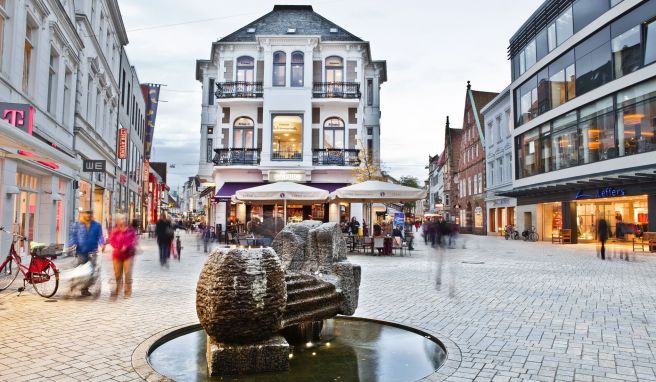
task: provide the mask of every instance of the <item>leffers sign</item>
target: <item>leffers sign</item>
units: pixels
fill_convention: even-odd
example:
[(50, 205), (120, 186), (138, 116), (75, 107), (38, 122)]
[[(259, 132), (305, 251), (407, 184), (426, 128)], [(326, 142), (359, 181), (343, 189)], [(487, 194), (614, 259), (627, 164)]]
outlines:
[(592, 194), (583, 192), (584, 191), (578, 191), (576, 195), (575, 199), (590, 199), (599, 198), (618, 197), (625, 196), (625, 188), (620, 188), (608, 187), (606, 188), (598, 189), (596, 193)]
[(117, 152), (118, 159), (126, 159), (127, 155), (128, 137), (128, 133), (127, 128), (119, 128), (119, 135), (118, 150), (118, 154)]

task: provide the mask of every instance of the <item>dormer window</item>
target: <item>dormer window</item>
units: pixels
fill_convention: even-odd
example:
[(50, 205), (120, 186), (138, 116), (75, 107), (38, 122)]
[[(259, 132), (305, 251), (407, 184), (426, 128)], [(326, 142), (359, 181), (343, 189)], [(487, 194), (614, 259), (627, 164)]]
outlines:
[(296, 28), (288, 28), (287, 30), (287, 34), (295, 34), (296, 32)]
[(257, 28), (248, 28), (247, 31), (247, 33), (255, 33), (256, 29)]
[(330, 28), (330, 33), (338, 33), (338, 29), (336, 28)]

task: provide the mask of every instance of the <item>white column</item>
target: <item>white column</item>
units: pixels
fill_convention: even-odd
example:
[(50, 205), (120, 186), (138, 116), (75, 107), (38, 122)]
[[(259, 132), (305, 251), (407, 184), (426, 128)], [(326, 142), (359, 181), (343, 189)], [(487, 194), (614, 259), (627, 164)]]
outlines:
[(329, 222), (333, 222), (340, 223), (340, 209), (339, 203), (334, 202), (329, 204)]

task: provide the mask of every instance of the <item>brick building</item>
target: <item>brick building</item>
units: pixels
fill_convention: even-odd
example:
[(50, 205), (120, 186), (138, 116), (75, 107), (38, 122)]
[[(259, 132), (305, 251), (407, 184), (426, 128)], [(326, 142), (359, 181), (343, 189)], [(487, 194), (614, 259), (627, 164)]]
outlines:
[(444, 217), (449, 221), (459, 223), (459, 213), (456, 207), (459, 196), (458, 181), (458, 171), (461, 155), (461, 149), (462, 129), (451, 129), (449, 121), (449, 117), (447, 116), (445, 131), (445, 148), (440, 162), (445, 161), (442, 168), (443, 178), (444, 208)]
[(458, 200), (454, 209), (461, 228), (461, 232), (486, 235), (485, 177), (486, 169), (484, 147), (485, 138), (483, 117), (480, 110), (499, 94), (496, 93), (472, 90), (468, 81), (463, 121), (463, 127), (460, 133), (460, 145), (450, 144), (455, 147), (459, 146), (460, 151), (456, 157), (459, 163), (457, 173)]

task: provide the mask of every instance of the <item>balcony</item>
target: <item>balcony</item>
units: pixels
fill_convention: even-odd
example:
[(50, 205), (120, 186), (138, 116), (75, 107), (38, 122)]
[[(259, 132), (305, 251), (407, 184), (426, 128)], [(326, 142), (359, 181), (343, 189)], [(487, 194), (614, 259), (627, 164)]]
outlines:
[(260, 149), (251, 148), (247, 149), (237, 148), (225, 148), (221, 149), (215, 149), (215, 154), (213, 161), (216, 166), (250, 165), (258, 165), (260, 162)]
[(361, 162), (359, 156), (360, 150), (354, 149), (313, 149), (313, 165), (318, 166), (350, 166), (355, 167), (359, 166)]
[(313, 85), (313, 98), (331, 98), (354, 99), (358, 99), (361, 97), (360, 88), (360, 84), (356, 82), (332, 82), (328, 83), (324, 82), (315, 82)]
[(240, 81), (236, 82), (225, 82), (216, 84), (217, 90), (215, 94), (218, 99), (237, 98), (261, 98), (263, 95), (263, 87), (262, 82), (245, 82)]
[(276, 150), (272, 150), (272, 156), (271, 160), (276, 161), (302, 161), (303, 158), (302, 153), (303, 152), (291, 150), (282, 150), (284, 151)]

